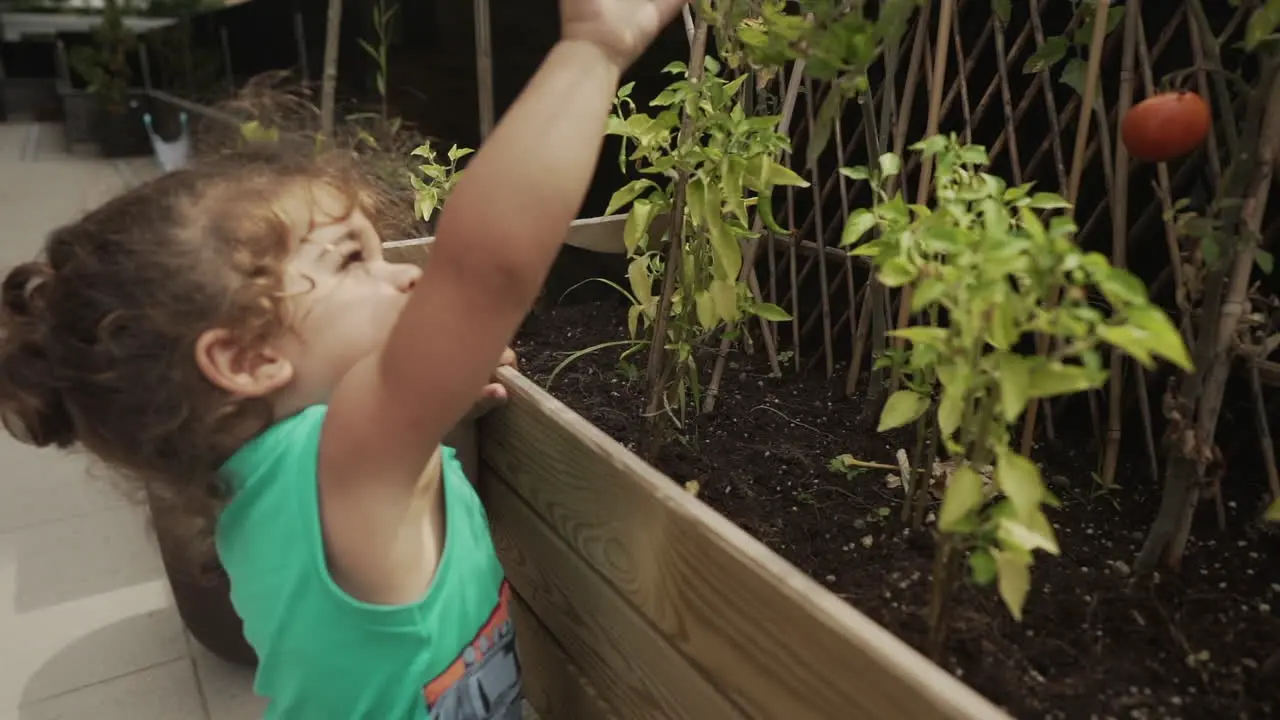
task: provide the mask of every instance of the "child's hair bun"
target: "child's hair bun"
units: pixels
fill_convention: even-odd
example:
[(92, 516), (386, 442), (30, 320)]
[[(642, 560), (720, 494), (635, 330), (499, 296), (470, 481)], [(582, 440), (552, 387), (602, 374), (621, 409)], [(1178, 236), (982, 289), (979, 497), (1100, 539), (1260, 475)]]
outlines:
[(32, 262), (18, 266), (6, 276), (0, 289), (0, 418), (6, 430), (19, 441), (40, 446), (68, 447), (76, 441), (74, 422), (63, 399), (59, 378), (55, 374), (47, 346), (52, 320), (49, 315), (46, 298), (54, 279), (54, 270), (47, 262)]

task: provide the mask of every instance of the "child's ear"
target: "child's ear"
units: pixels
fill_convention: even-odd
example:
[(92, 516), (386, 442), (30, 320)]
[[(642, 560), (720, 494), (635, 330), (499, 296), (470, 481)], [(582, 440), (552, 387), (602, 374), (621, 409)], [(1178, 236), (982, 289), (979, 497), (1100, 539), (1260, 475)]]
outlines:
[(226, 329), (219, 328), (206, 331), (198, 338), (195, 347), (195, 359), (199, 368), (210, 382), (234, 395), (242, 397), (266, 397), (285, 387), (293, 378), (294, 368), (290, 361), (267, 346), (248, 350)]

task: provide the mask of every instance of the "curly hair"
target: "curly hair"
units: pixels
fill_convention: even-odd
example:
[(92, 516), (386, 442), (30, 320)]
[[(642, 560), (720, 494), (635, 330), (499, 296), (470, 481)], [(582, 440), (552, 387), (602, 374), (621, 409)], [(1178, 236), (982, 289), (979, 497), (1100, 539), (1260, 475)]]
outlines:
[(216, 568), (211, 542), (217, 514), (227, 498), (216, 471), (239, 447), (274, 421), (268, 399), (236, 397), (208, 381), (195, 362), (195, 342), (206, 329), (226, 328), (246, 347), (260, 346), (286, 331), (283, 267), (294, 242), (276, 207), (282, 194), (301, 183), (326, 184), (340, 191), (377, 224), (384, 210), (348, 155), (291, 155), (267, 146), (256, 146), (159, 177), (112, 200), (78, 220), (50, 233), (40, 260), (13, 268), (0, 286), (0, 407), (5, 427), (17, 439), (39, 446), (82, 447), (120, 472), (151, 499), (154, 523), (180, 533), (192, 569), (201, 574)]

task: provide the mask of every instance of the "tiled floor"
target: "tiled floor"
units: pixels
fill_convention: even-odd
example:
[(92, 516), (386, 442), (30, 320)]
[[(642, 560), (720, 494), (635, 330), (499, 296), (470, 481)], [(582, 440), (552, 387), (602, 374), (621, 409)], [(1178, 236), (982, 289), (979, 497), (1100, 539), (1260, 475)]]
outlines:
[[(0, 432), (0, 720), (47, 720), (89, 717), (99, 720), (250, 720), (261, 716), (262, 702), (252, 695), (250, 673), (224, 664), (195, 645), (179, 621), (144, 512), (124, 500), (104, 472), (81, 458), (22, 446)], [(34, 257), (47, 231), (156, 171), (149, 160), (114, 162), (67, 155), (56, 125), (0, 124), (0, 272)]]

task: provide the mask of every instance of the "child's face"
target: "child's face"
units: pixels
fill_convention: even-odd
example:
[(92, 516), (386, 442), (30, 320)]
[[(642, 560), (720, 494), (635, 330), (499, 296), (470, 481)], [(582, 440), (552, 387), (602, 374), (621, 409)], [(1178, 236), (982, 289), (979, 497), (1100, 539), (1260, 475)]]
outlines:
[(321, 185), (289, 197), (279, 210), (294, 230), (295, 247), (287, 263), (285, 284), (291, 332), (275, 348), (293, 367), (293, 379), (276, 404), (285, 412), (328, 401), (331, 391), (356, 362), (378, 350), (386, 340), (421, 273), (416, 265), (387, 262), (383, 257), (380, 238), (366, 215), (357, 209), (351, 213), (348, 200), (332, 189)]

